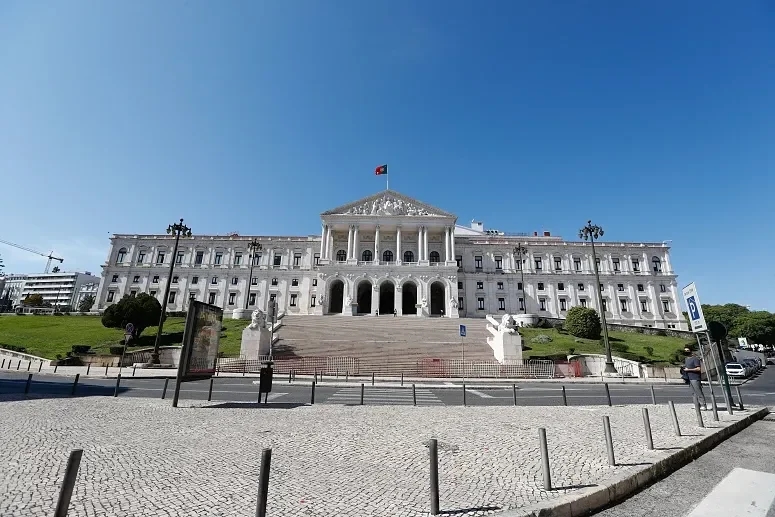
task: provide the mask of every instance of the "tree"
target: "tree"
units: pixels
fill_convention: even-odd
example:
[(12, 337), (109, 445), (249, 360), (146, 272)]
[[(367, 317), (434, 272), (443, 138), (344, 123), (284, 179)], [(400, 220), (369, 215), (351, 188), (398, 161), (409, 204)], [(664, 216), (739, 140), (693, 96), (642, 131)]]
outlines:
[(79, 304), (78, 309), (81, 312), (86, 312), (90, 311), (93, 306), (95, 302), (95, 299), (93, 295), (88, 295), (82, 299)]
[(40, 307), (44, 306), (44, 301), (42, 295), (38, 294), (33, 294), (28, 296), (22, 301), (23, 305), (31, 307)]
[(750, 312), (746, 307), (737, 304), (729, 303), (723, 305), (702, 305), (703, 313), (707, 322), (714, 321), (722, 323), (727, 329), (729, 331), (733, 328), (737, 320)]
[(102, 325), (109, 328), (125, 328), (128, 323), (134, 324), (134, 337), (139, 336), (145, 328), (158, 324), (161, 313), (161, 306), (157, 299), (145, 293), (134, 296), (125, 295), (118, 303), (109, 306), (102, 315)]
[(748, 338), (750, 342), (758, 344), (775, 344), (775, 315), (769, 313), (765, 311), (758, 311), (756, 312), (749, 312), (737, 318), (734, 325), (731, 330), (732, 334), (738, 337), (744, 337)]
[(601, 334), (602, 329), (599, 316), (594, 309), (576, 306), (569, 309), (565, 322), (565, 329), (572, 335), (576, 337), (591, 339), (599, 339)]

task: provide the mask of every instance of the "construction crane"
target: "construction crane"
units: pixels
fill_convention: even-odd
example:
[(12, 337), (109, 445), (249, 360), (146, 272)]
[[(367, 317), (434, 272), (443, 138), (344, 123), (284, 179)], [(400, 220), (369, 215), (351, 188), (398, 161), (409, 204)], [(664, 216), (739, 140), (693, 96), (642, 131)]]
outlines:
[(53, 251), (52, 251), (47, 254), (33, 249), (0, 239), (0, 243), (2, 243), (11, 246), (48, 258), (44, 273), (48, 273), (51, 265), (52, 260), (58, 261), (60, 264), (65, 259), (52, 255)]

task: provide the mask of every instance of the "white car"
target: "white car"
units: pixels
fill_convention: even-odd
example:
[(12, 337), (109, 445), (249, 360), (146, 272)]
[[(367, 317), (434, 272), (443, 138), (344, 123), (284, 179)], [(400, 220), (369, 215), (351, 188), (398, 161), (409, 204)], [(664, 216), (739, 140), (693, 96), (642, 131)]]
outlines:
[(725, 367), (726, 367), (726, 372), (728, 376), (733, 377), (743, 377), (743, 378), (748, 376), (748, 370), (743, 364), (737, 363), (727, 363)]

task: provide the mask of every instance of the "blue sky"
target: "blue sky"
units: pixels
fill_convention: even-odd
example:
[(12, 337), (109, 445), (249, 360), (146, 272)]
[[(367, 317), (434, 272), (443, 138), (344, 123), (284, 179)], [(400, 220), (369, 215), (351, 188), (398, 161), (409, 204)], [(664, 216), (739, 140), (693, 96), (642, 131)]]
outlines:
[[(774, 311), (773, 214), (775, 147), (775, 4), (769, 2), (459, 1), (190, 1), (74, 2), (0, 2), (0, 173), (3, 213), (0, 238), (64, 256), (66, 269), (100, 271), (111, 233), (159, 233), (180, 216), (199, 234), (319, 234), (319, 212), (383, 189), (385, 181), (373, 175), (375, 165), (389, 163), (391, 188), (457, 214), (462, 225), (475, 218), (504, 231), (549, 231), (575, 240), (579, 227), (590, 218), (605, 228), (607, 240), (670, 241), (680, 286), (695, 280), (705, 303), (735, 302)], [(46, 259), (0, 245), (7, 272), (41, 272)]]

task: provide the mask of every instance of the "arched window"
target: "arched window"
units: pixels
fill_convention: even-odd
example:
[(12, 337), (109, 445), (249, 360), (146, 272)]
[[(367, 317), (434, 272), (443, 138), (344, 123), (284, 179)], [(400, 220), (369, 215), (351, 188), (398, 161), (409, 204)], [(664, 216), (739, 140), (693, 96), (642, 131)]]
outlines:
[(403, 255), (403, 261), (406, 263), (410, 263), (414, 262), (414, 255), (412, 251), (405, 251)]
[(653, 271), (656, 272), (662, 272), (662, 266), (660, 258), (655, 256), (652, 260), (653, 264)]
[(436, 263), (440, 262), (440, 254), (436, 251), (431, 251), (429, 255), (429, 259), (431, 263)]
[(373, 259), (373, 255), (371, 250), (364, 250), (362, 254), (362, 261), (371, 262)]
[(347, 255), (345, 250), (339, 250), (338, 252), (337, 250), (336, 258), (338, 262), (345, 262), (347, 259)]
[(383, 252), (383, 259), (381, 259), (385, 262), (393, 262), (394, 260), (394, 256), (392, 251), (388, 250), (387, 250)]
[(126, 248), (121, 248), (118, 252), (117, 254), (116, 261), (117, 264), (123, 263), (126, 257), (127, 252)]

